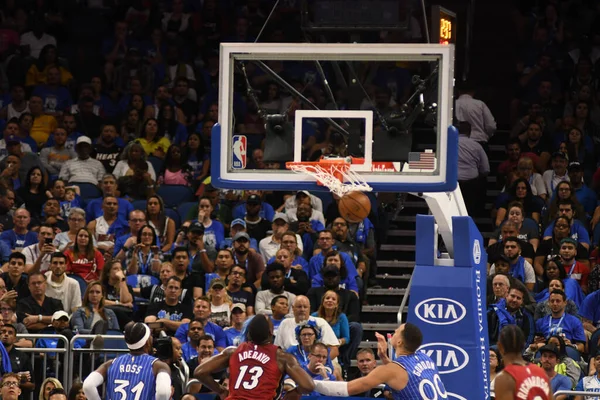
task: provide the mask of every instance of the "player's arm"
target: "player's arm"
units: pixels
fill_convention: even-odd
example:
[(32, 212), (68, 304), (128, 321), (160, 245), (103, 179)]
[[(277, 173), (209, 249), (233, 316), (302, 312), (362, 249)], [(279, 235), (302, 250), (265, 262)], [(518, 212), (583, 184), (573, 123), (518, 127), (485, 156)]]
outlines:
[(393, 383), (397, 388), (401, 388), (401, 381), (406, 382), (407, 378), (406, 373), (403, 368), (396, 364), (391, 363), (378, 367), (366, 376), (347, 382), (315, 381), (315, 390), (327, 396), (347, 397), (363, 393), (381, 384), (389, 383)]
[(227, 394), (227, 389), (214, 380), (211, 374), (214, 372), (220, 371), (226, 369), (229, 365), (229, 360), (235, 349), (235, 347), (228, 347), (219, 354), (212, 357), (204, 362), (195, 369), (194, 376), (198, 381), (222, 398)]
[(156, 377), (155, 394), (155, 400), (169, 400), (171, 396), (171, 371), (169, 366), (165, 363), (158, 360), (153, 363), (153, 372)]
[(88, 400), (101, 400), (101, 398), (97, 388), (104, 383), (104, 379), (107, 373), (109, 367), (112, 363), (112, 359), (103, 364), (97, 369), (88, 375), (88, 377), (84, 380), (82, 389)]
[(285, 373), (289, 375), (292, 380), (296, 383), (297, 392), (303, 394), (307, 394), (312, 393), (315, 389), (315, 385), (313, 380), (307, 373), (299, 364), (294, 356), (281, 350), (277, 352), (278, 358), (282, 360), (285, 367)]

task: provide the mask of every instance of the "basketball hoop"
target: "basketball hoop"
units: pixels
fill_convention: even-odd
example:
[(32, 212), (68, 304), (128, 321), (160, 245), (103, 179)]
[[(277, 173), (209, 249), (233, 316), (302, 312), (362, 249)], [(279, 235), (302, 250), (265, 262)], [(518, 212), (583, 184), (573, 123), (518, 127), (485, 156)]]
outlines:
[(350, 169), (352, 162), (352, 157), (345, 157), (343, 158), (323, 158), (318, 161), (312, 162), (286, 162), (286, 168), (296, 173), (309, 175), (315, 178), (318, 184), (326, 187), (333, 193), (341, 197), (348, 193), (356, 191), (369, 192), (373, 190), (368, 183), (364, 181), (360, 175)]

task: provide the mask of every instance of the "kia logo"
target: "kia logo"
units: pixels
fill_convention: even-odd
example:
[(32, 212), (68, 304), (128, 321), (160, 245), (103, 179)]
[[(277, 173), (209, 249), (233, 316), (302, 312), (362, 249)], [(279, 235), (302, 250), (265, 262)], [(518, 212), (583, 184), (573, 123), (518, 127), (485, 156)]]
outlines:
[(461, 370), (466, 367), (469, 361), (469, 356), (467, 352), (458, 346), (452, 344), (440, 342), (426, 344), (420, 347), (419, 350), (431, 358), (435, 362), (440, 374), (450, 374)]
[(452, 299), (439, 297), (441, 298), (432, 298), (424, 300), (417, 304), (415, 308), (415, 313), (418, 318), (424, 322), (435, 325), (449, 325), (460, 322), (466, 315), (466, 308), (458, 302)]
[(464, 400), (468, 400), (467, 399), (461, 396), (451, 392), (447, 392), (448, 399)]

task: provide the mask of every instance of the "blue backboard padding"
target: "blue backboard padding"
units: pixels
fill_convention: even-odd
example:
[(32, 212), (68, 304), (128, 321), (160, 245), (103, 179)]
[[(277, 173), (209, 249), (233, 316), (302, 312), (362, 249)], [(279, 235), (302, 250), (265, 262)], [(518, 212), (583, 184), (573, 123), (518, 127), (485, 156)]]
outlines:
[[(268, 174), (263, 175), (265, 180), (257, 181), (230, 179), (224, 179), (221, 169), (221, 157), (228, 157), (228, 150), (220, 148), (221, 138), (221, 127), (218, 123), (213, 126), (211, 136), (212, 147), (211, 152), (211, 184), (216, 187), (226, 189), (249, 189), (295, 191), (299, 190), (320, 191), (329, 191), (326, 187), (319, 185), (315, 182), (284, 182), (276, 180), (276, 175)], [(446, 150), (446, 180), (441, 183), (427, 183), (401, 182), (397, 181), (398, 177), (393, 174), (389, 175), (390, 182), (368, 182), (375, 192), (449, 192), (455, 190), (457, 186), (458, 132), (454, 126), (449, 126), (448, 131), (448, 146)]]

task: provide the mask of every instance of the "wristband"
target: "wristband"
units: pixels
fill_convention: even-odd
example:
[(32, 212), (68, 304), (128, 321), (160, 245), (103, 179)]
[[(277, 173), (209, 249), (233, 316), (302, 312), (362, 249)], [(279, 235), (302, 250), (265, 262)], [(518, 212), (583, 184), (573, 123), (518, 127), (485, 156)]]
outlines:
[(40, 313), (38, 316), (38, 322), (41, 322), (42, 320), (42, 316)]
[(119, 305), (121, 303), (119, 302), (121, 301), (117, 300), (115, 301), (116, 305)]
[(207, 250), (205, 249), (200, 249), (202, 250), (198, 250), (198, 253), (207, 253)]

